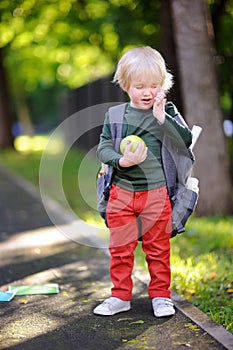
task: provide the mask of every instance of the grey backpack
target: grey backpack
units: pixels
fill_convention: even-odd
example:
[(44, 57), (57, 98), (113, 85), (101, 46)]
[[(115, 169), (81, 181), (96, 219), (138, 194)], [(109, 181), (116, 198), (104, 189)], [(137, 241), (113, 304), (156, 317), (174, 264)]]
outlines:
[[(181, 154), (177, 150), (172, 144), (168, 138), (164, 137), (162, 145), (162, 162), (166, 180), (168, 192), (172, 207), (172, 237), (185, 231), (185, 225), (188, 219), (195, 209), (197, 204), (199, 191), (197, 179), (190, 176), (195, 159), (191, 148)], [(112, 181), (114, 174), (114, 168), (103, 163), (97, 177), (97, 209), (102, 218), (104, 219), (107, 227), (106, 213), (106, 209), (109, 197)], [(114, 141), (114, 148), (118, 153), (122, 136), (123, 119), (127, 103), (125, 103), (109, 108), (109, 120), (112, 137)], [(184, 119), (178, 114), (173, 118), (182, 125), (186, 125)]]

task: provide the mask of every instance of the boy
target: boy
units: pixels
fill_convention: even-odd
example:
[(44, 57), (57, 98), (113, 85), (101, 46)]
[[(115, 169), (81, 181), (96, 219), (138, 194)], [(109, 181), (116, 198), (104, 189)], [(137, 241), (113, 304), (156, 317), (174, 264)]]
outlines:
[(150, 282), (148, 288), (148, 293), (152, 301), (153, 312), (156, 317), (172, 316), (175, 312), (171, 298), (170, 284), (171, 280), (170, 263), (170, 253), (171, 219), (172, 211), (161, 160), (161, 144), (164, 136), (169, 137), (179, 150), (187, 148), (191, 145), (192, 135), (190, 130), (176, 122), (172, 117), (178, 113), (174, 105), (166, 101), (165, 94), (172, 86), (172, 76), (166, 69), (165, 61), (159, 52), (150, 47), (139, 47), (126, 52), (119, 61), (113, 81), (119, 84), (122, 89), (128, 94), (130, 101), (126, 108), (123, 125), (122, 138), (131, 135), (136, 135), (142, 138), (144, 142), (139, 143), (135, 152), (131, 151), (131, 144), (127, 145), (123, 154), (117, 153), (114, 149), (107, 112), (97, 151), (98, 158), (104, 163), (114, 166), (115, 171), (106, 213), (108, 226), (110, 231), (110, 275), (113, 285), (111, 292), (111, 296), (93, 310), (96, 315), (113, 315), (120, 312), (130, 310), (133, 284), (131, 275), (134, 263), (134, 251), (137, 245), (139, 236), (142, 241), (142, 247), (145, 253), (150, 275)]

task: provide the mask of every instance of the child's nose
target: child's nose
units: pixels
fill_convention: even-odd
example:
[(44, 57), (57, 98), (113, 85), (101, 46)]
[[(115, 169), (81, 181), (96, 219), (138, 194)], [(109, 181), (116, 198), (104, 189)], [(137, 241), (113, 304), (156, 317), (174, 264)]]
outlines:
[(145, 97), (146, 96), (151, 94), (151, 93), (150, 89), (145, 89), (144, 92)]

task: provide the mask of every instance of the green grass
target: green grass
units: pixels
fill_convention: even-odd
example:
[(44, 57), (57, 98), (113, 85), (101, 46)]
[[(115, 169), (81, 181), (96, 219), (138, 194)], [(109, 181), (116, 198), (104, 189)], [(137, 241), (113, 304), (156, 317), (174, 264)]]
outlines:
[[(222, 325), (229, 331), (233, 333), (233, 230), (233, 217), (209, 217), (197, 218), (193, 216), (189, 221), (186, 228), (186, 232), (172, 239), (171, 246), (172, 289), (188, 300), (208, 315), (216, 322)], [(62, 167), (62, 186), (65, 194), (66, 200), (78, 216), (86, 220), (101, 221), (94, 207), (96, 195), (95, 186), (95, 179), (98, 163), (93, 157), (85, 157), (84, 153), (72, 150), (61, 156), (54, 154), (48, 155), (44, 167), (40, 168), (41, 152), (37, 152), (21, 154), (11, 150), (1, 151), (0, 162), (38, 186), (39, 182), (39, 169), (48, 195), (64, 204), (64, 198), (60, 198), (57, 188), (56, 177), (58, 167)], [(136, 261), (146, 269), (144, 255), (139, 243), (136, 253)]]
[[(8, 167), (9, 170), (12, 170), (28, 180), (34, 185), (39, 187), (39, 181), (47, 195), (56, 200), (63, 205), (69, 205), (78, 216), (83, 219), (89, 218), (90, 214), (94, 216), (96, 221), (102, 222), (97, 212), (96, 214), (94, 208), (96, 204), (96, 187), (95, 183), (96, 173), (99, 166), (99, 161), (91, 156), (85, 157), (85, 153), (80, 151), (78, 152), (72, 149), (67, 152), (54, 153), (30, 152), (23, 153), (12, 150), (2, 150), (0, 156), (0, 162)], [(58, 179), (58, 173), (61, 169), (62, 175), (61, 184)], [(66, 198), (60, 193), (63, 189)], [(43, 158), (43, 163), (40, 162)]]
[(233, 332), (233, 257), (233, 217), (209, 217), (205, 218), (192, 218), (188, 223), (186, 233), (171, 240), (172, 251), (171, 260), (173, 280), (172, 288), (187, 299), (217, 322), (221, 324), (228, 330)]
[[(233, 217), (208, 217), (198, 218), (192, 217), (189, 221), (186, 228), (186, 232), (171, 239), (171, 258), (172, 280), (172, 289), (189, 301), (209, 316), (216, 322), (224, 326), (228, 331), (233, 332), (233, 256)], [(144, 258), (140, 245), (137, 249), (136, 256), (138, 263), (147, 269)]]

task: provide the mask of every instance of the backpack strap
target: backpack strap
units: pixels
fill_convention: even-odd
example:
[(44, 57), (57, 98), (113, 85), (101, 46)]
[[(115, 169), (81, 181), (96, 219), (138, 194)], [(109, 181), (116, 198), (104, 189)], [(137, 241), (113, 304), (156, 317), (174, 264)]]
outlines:
[(118, 153), (120, 149), (120, 143), (122, 138), (123, 120), (127, 104), (128, 103), (124, 103), (109, 108), (109, 119), (111, 134), (114, 141), (114, 148)]
[[(109, 117), (110, 129), (112, 137), (114, 141), (114, 148), (118, 153), (120, 149), (120, 143), (122, 138), (123, 120), (127, 103), (122, 103), (124, 104), (117, 105), (109, 108)], [(100, 199), (98, 201), (98, 210), (100, 214), (105, 220), (105, 222), (107, 227), (106, 212), (106, 203), (108, 200), (114, 173), (114, 169), (113, 166), (107, 166), (107, 170), (105, 169), (104, 183), (101, 181), (103, 177), (100, 177), (101, 180), (97, 179), (102, 186), (97, 184), (97, 192)], [(101, 199), (103, 194), (104, 199), (105, 200)], [(102, 163), (102, 167), (104, 166)], [(99, 193), (98, 191), (99, 188)]]

